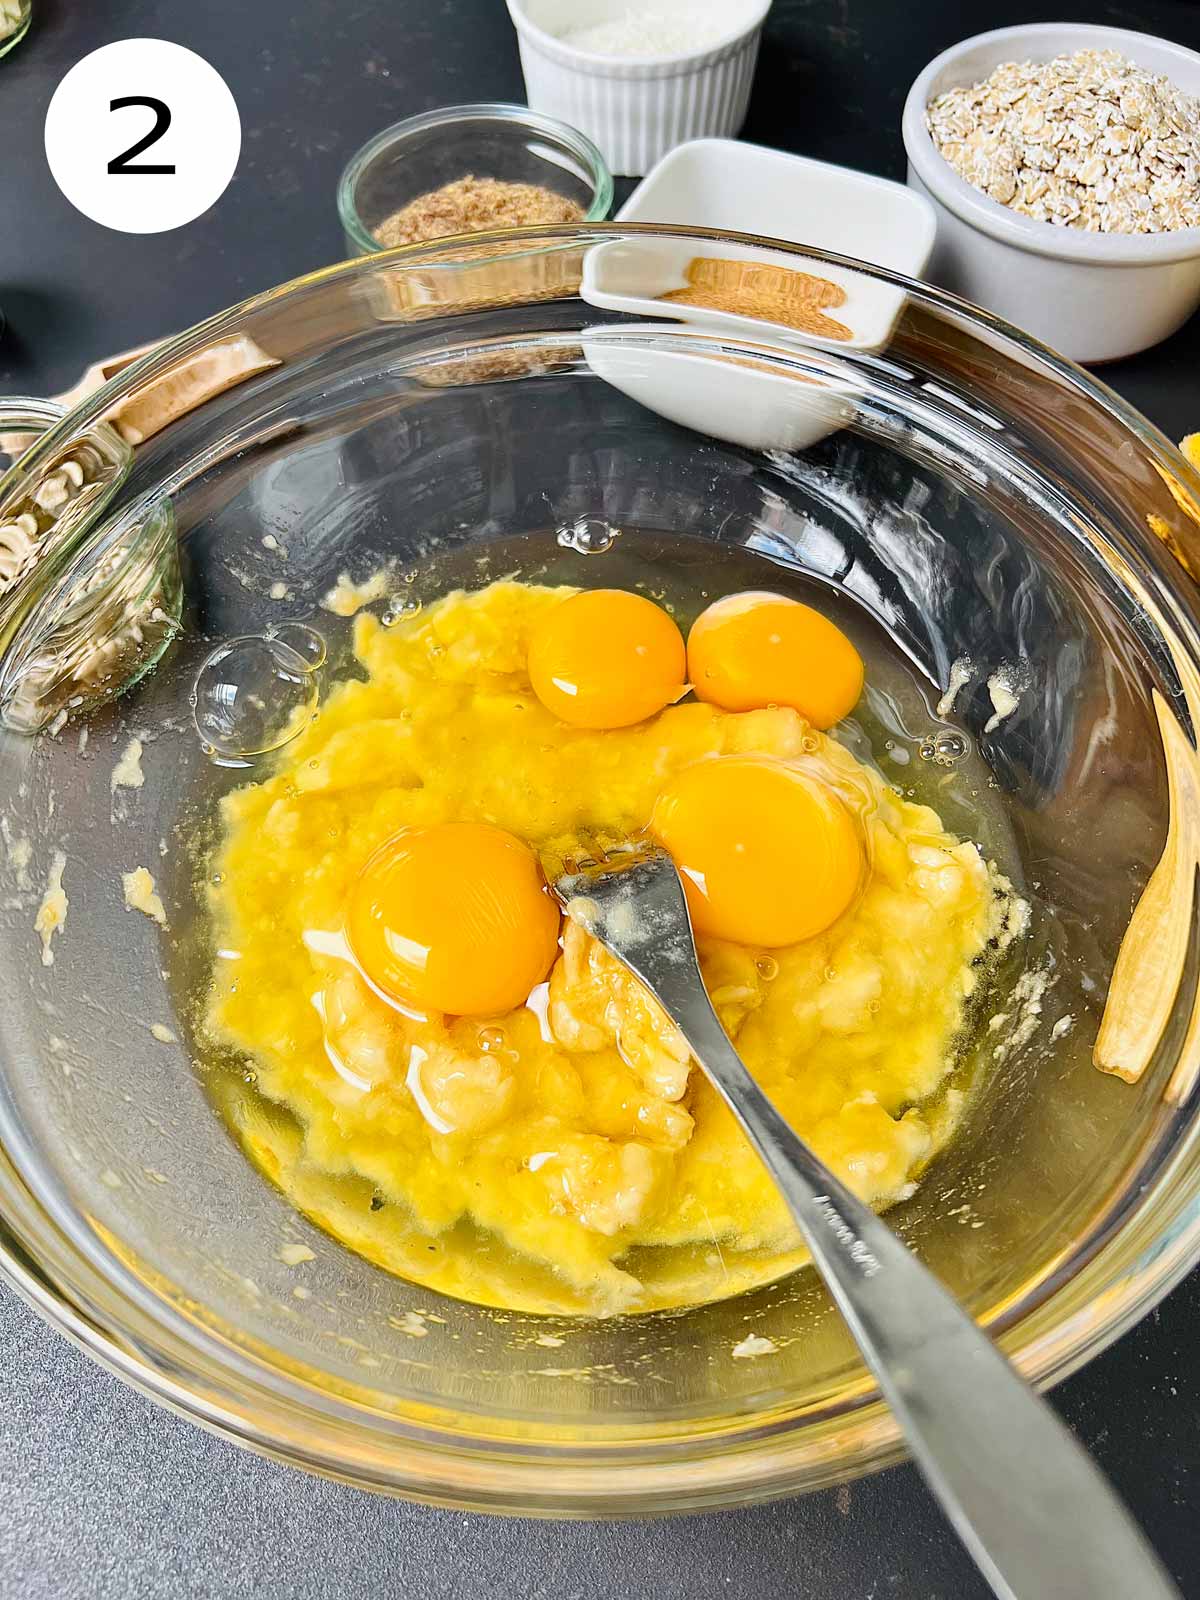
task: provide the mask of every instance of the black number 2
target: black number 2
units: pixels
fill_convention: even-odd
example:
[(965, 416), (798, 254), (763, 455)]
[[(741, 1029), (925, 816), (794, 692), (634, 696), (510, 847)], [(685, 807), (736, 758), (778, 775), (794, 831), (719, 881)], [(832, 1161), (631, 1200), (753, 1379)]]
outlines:
[(155, 113), (155, 122), (150, 131), (120, 154), (111, 159), (107, 165), (107, 173), (124, 175), (147, 174), (175, 174), (176, 165), (147, 163), (131, 165), (131, 160), (159, 140), (169, 129), (172, 119), (171, 110), (162, 100), (148, 96), (127, 96), (111, 100), (109, 108), (113, 111), (133, 106), (145, 107)]

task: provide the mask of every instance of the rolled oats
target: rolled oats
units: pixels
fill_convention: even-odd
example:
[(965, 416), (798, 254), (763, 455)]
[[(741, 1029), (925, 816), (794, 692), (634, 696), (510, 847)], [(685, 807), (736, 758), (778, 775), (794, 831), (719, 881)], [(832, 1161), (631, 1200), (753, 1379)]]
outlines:
[(1149, 73), (1115, 51), (1084, 50), (1045, 62), (1004, 63), (979, 84), (947, 91), (929, 103), (925, 119), (936, 148), (960, 176), (993, 199), (1036, 220), (1095, 232), (1153, 234), (1200, 226), (1200, 102), (1163, 76)]

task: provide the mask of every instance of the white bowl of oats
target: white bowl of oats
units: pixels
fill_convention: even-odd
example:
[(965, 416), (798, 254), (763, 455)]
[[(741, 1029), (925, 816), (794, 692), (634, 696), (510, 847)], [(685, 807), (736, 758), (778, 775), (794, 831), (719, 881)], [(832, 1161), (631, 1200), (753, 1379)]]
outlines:
[(965, 40), (935, 58), (916, 80), (906, 100), (902, 123), (910, 186), (929, 197), (938, 211), (938, 239), (927, 277), (1028, 330), (1074, 360), (1097, 363), (1133, 354), (1169, 337), (1200, 305), (1200, 53), (1138, 32), (1100, 26), (1041, 24), (1000, 29)]

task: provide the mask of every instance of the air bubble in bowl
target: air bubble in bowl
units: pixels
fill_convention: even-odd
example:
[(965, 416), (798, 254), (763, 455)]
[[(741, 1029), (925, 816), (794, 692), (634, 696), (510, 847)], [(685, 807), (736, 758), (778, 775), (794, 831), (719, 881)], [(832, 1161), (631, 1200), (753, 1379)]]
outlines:
[(622, 531), (601, 518), (580, 516), (573, 524), (559, 528), (556, 536), (558, 545), (584, 555), (600, 554), (609, 550)]
[(948, 731), (924, 738), (919, 748), (919, 753), (922, 759), (941, 766), (951, 766), (964, 758), (970, 751), (970, 742), (965, 735), (957, 731)]
[[(252, 635), (229, 640), (212, 651), (199, 670), (191, 699), (195, 726), (202, 742), (218, 761), (242, 762), (282, 747), (306, 728), (316, 713), (318, 702), (317, 661), (301, 652), (282, 635), (290, 629), (293, 634), (302, 625), (287, 625), (267, 636)], [(324, 642), (313, 630), (301, 628), (321, 643), (320, 659), (324, 660)]]
[(266, 631), (267, 640), (278, 640), (296, 652), (307, 664), (311, 672), (319, 669), (327, 660), (327, 648), (325, 639), (320, 632), (304, 623), (286, 622), (274, 626)]
[[(415, 618), (422, 610), (422, 600), (412, 595), (394, 595), (389, 599), (380, 615), (381, 624), (386, 628), (394, 627), (397, 623)], [(408, 582), (408, 575), (404, 574), (404, 581)]]

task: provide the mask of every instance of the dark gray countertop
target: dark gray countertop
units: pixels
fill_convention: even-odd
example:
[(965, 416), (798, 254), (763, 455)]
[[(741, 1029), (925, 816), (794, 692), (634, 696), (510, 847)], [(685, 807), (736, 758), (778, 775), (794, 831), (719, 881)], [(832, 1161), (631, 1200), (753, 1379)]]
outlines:
[[(37, 0), (34, 30), (0, 69), (0, 144), (5, 227), (0, 234), (0, 301), (11, 323), (0, 343), (0, 392), (52, 392), (70, 385), (91, 360), (171, 331), (342, 253), (333, 197), (341, 163), (374, 130), (427, 107), (464, 100), (523, 98), (515, 41), (501, 0), (109, 0), (101, 7)], [(789, 1596), (817, 1600), (976, 1600), (986, 1593), (911, 1468), (789, 1504), (667, 1523), (555, 1525), (487, 1520), (384, 1501), (256, 1459), (158, 1409), (88, 1362), (0, 1289), (0, 1600), (133, 1600), (137, 1597), (284, 1595), (300, 1600), (347, 1600), (384, 1593), (426, 1600), (497, 1595), (546, 1600)], [(198, 50), (223, 72), (239, 102), (245, 139), (237, 178), (212, 212), (178, 232), (142, 239), (104, 231), (76, 214), (53, 186), (41, 153), (46, 103), (64, 71), (88, 51), (116, 38), (160, 35)], [(969, 12), (947, 0), (775, 0), (746, 137), (902, 177), (898, 119), (905, 88), (928, 58), (970, 28), (1065, 17), (1139, 28), (1200, 48), (1200, 7), (1188, 0), (1150, 0), (1141, 4), (988, 4)], [(1187, 1594), (1200, 1596), (1200, 1530), (1195, 1511), (1200, 1468), (1200, 1275), (1194, 1274), (1157, 1312), (1054, 1396), (1147, 1529)], [(1104, 377), (1174, 438), (1200, 426), (1200, 316), (1163, 348), (1108, 369)]]

